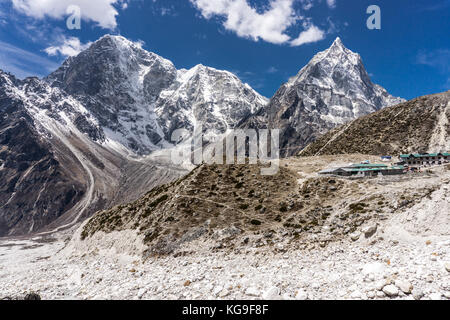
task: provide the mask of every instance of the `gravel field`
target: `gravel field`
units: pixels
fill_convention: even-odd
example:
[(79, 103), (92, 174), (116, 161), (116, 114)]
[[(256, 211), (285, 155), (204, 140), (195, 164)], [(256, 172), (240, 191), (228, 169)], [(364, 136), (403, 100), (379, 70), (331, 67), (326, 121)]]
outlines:
[[(139, 256), (128, 255), (112, 246), (114, 241), (119, 242), (134, 236), (130, 233), (124, 232), (108, 235), (110, 247), (104, 245), (102, 250), (94, 249), (88, 253), (77, 252), (72, 242), (64, 249), (66, 245), (61, 239), (51, 243), (38, 243), (34, 241), (1, 242), (0, 247), (0, 297), (20, 298), (31, 292), (36, 292), (44, 299), (344, 299), (450, 299), (450, 260), (449, 255), (450, 237), (414, 237), (414, 239), (382, 240), (370, 243), (364, 239), (356, 242), (352, 240), (331, 244), (325, 248), (286, 249), (281, 243), (277, 245), (279, 253), (265, 248), (249, 248), (239, 251), (213, 253), (207, 250), (189, 256), (157, 258), (143, 262)], [(130, 252), (138, 248), (124, 248)]]

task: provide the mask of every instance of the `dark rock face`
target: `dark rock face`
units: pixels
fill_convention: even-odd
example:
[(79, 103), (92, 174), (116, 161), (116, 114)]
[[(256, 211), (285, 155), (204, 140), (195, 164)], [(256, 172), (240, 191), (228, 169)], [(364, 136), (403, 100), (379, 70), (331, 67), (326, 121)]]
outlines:
[[(98, 121), (100, 126), (124, 136), (124, 141), (130, 142), (126, 146), (139, 153), (148, 153), (152, 151), (140, 140), (147, 139), (146, 133), (152, 137), (157, 134), (156, 122), (145, 115), (151, 113), (149, 107), (161, 90), (170, 85), (176, 75), (176, 70), (171, 63), (154, 54), (141, 49), (125, 39), (118, 37), (105, 36), (96, 42), (89, 48), (75, 57), (69, 59), (56, 71), (47, 77), (47, 82), (56, 87), (60, 88), (77, 99)], [(144, 71), (149, 71), (146, 77)], [(131, 129), (127, 128), (129, 123)]]
[(0, 182), (0, 237), (12, 234), (23, 234), (39, 230), (63, 214), (77, 203), (85, 192), (84, 185), (70, 177), (70, 173), (63, 169), (51, 151), (50, 145), (44, 141), (36, 131), (32, 118), (27, 113), (20, 102), (3, 98), (0, 101)]
[(372, 83), (359, 55), (345, 48), (339, 37), (329, 49), (316, 55), (298, 74), (281, 87), (266, 107), (242, 122), (240, 126), (244, 127), (281, 129), (281, 139), (280, 144), (282, 156), (292, 156), (323, 134), (339, 125), (389, 106), (405, 101), (391, 96), (382, 88)]

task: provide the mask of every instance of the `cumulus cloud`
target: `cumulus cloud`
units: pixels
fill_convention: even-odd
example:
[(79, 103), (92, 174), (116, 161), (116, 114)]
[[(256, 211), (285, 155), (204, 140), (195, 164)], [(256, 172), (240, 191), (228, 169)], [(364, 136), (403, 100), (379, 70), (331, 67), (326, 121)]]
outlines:
[(15, 9), (22, 13), (34, 18), (41, 19), (48, 17), (59, 19), (66, 17), (67, 13), (66, 11), (68, 7), (74, 5), (80, 7), (81, 11), (82, 19), (95, 22), (101, 27), (105, 29), (115, 29), (117, 26), (117, 22), (116, 18), (119, 14), (115, 6), (121, 6), (122, 9), (126, 9), (128, 0), (11, 0)]
[(307, 30), (304, 31), (300, 33), (299, 37), (292, 41), (291, 42), (291, 46), (300, 46), (304, 44), (316, 42), (324, 39), (325, 37), (325, 32), (320, 29), (314, 25), (310, 25)]
[(67, 38), (63, 37), (60, 41), (60, 44), (46, 48), (44, 51), (51, 56), (55, 56), (60, 55), (65, 57), (76, 56), (82, 51), (88, 48), (92, 44), (90, 43), (82, 44), (79, 39), (75, 37), (71, 37)]
[(279, 44), (287, 42), (290, 38), (285, 32), (287, 28), (293, 25), (297, 20), (293, 6), (292, 8), (293, 0), (275, 0), (270, 3), (268, 10), (262, 13), (258, 13), (256, 9), (251, 7), (246, 0), (190, 0), (200, 11), (204, 18), (209, 19), (216, 15), (225, 17), (224, 27), (228, 30), (236, 32), (238, 36), (243, 37), (250, 38), (256, 41), (261, 39), (271, 43)]
[(210, 19), (216, 16), (224, 18), (223, 25), (226, 29), (235, 32), (238, 36), (251, 39), (255, 41), (262, 40), (275, 44), (282, 44), (291, 42), (291, 37), (287, 34), (287, 30), (303, 18), (297, 15), (293, 6), (296, 0), (271, 0), (265, 11), (260, 11), (248, 4), (247, 0), (190, 0), (193, 5), (197, 8), (205, 19)]
[(327, 5), (331, 8), (335, 8), (336, 6), (336, 0), (327, 0)]

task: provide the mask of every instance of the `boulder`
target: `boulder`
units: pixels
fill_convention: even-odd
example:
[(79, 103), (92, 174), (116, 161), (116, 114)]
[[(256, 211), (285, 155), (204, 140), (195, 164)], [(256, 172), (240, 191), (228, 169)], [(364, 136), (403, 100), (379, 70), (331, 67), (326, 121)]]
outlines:
[(394, 285), (388, 285), (384, 287), (382, 291), (388, 296), (390, 297), (394, 297), (398, 296), (399, 292), (398, 288)]
[(408, 281), (399, 279), (395, 281), (395, 285), (399, 288), (400, 288), (401, 291), (406, 294), (410, 294), (412, 292), (413, 288), (412, 284)]
[(376, 225), (370, 225), (365, 227), (361, 230), (363, 234), (364, 234), (366, 238), (370, 238), (371, 237), (376, 233), (378, 226)]

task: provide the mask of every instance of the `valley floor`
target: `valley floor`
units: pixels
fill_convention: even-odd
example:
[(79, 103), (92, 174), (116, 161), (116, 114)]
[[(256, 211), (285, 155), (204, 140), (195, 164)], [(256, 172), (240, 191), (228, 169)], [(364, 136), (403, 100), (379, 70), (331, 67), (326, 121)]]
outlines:
[[(232, 249), (212, 250), (217, 243), (210, 240), (199, 240), (189, 243), (188, 254), (176, 257), (172, 256), (142, 260), (142, 248), (139, 244), (139, 236), (133, 231), (114, 232), (106, 235), (101, 233), (84, 242), (79, 240), (80, 228), (71, 241), (69, 233), (60, 233), (51, 238), (37, 238), (30, 240), (0, 240), (0, 298), (20, 298), (31, 292), (36, 292), (44, 299), (294, 299), (302, 300), (307, 299), (450, 299), (450, 185), (442, 178), (442, 183), (429, 195), (410, 207), (392, 214), (385, 219), (370, 222), (377, 226), (374, 230), (363, 229), (322, 246), (320, 242), (296, 241), (291, 238), (279, 238), (274, 244), (260, 247), (250, 244), (241, 244)], [(309, 172), (302, 168), (303, 178), (311, 176), (329, 160), (322, 159), (320, 164)], [(297, 161), (282, 163), (295, 170), (301, 170)], [(436, 183), (437, 175), (423, 178), (425, 183)], [(301, 163), (307, 163), (312, 159), (306, 159)]]
[(344, 242), (331, 244), (325, 248), (308, 248), (276, 253), (263, 249), (252, 249), (229, 253), (200, 252), (194, 255), (162, 258), (143, 263), (138, 257), (114, 254), (79, 257), (66, 257), (61, 253), (56, 253), (66, 245), (60, 240), (50, 243), (41, 243), (33, 241), (1, 242), (0, 247), (0, 297), (23, 297), (29, 292), (37, 292), (45, 299), (262, 299), (450, 299), (450, 276), (449, 255), (450, 237), (424, 238), (419, 237), (412, 242), (378, 241), (374, 244)]

